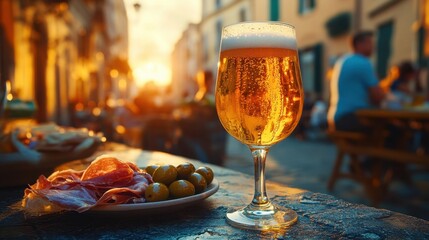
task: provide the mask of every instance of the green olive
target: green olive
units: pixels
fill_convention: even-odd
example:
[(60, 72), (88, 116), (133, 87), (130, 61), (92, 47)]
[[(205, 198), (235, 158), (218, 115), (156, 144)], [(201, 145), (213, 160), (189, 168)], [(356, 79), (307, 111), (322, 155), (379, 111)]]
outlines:
[(154, 172), (152, 177), (154, 182), (158, 182), (163, 183), (168, 186), (169, 185), (174, 181), (177, 179), (177, 171), (175, 167), (171, 165), (161, 165), (163, 166), (159, 166)]
[(169, 189), (169, 190), (171, 197), (176, 198), (180, 198), (190, 196), (195, 194), (195, 188), (193, 184), (186, 180), (177, 180), (170, 184)]
[(195, 172), (201, 174), (206, 180), (208, 186), (213, 180), (214, 176), (213, 170), (208, 167), (199, 167)]
[(155, 182), (155, 183), (150, 184), (147, 188), (145, 192), (145, 197), (148, 202), (153, 202), (167, 200), (169, 196), (169, 191), (166, 185), (163, 185), (165, 184)]
[(183, 163), (177, 166), (178, 178), (181, 179), (188, 179), (191, 174), (195, 172), (195, 168), (193, 164), (186, 162), (188, 163)]
[(207, 182), (206, 180), (201, 174), (197, 173), (192, 173), (188, 180), (190, 182), (194, 185), (196, 193), (200, 193), (204, 191), (207, 187)]
[(158, 169), (159, 165), (155, 164), (152, 165), (146, 166), (145, 171), (152, 176), (153, 176), (153, 174), (157, 167)]

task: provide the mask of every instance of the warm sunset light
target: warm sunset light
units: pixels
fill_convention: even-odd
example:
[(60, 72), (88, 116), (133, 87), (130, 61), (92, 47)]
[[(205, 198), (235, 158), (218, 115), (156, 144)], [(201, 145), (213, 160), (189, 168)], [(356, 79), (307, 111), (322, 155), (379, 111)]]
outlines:
[(148, 63), (137, 66), (133, 71), (133, 75), (136, 83), (138, 87), (142, 87), (148, 82), (153, 81), (158, 85), (164, 86), (170, 84), (171, 80), (171, 71), (169, 67), (168, 66), (161, 63)]
[(146, 82), (153, 81), (156, 85), (163, 86), (170, 84), (171, 80), (171, 54), (177, 41), (190, 22), (199, 23), (201, 16), (201, 2), (197, 0), (165, 1), (138, 0), (124, 0), (127, 11), (129, 36), (129, 52), (128, 59), (132, 69), (135, 81), (138, 87), (142, 87)]
[(113, 78), (114, 78), (118, 77), (119, 73), (118, 70), (114, 69), (113, 68), (110, 72), (110, 76)]

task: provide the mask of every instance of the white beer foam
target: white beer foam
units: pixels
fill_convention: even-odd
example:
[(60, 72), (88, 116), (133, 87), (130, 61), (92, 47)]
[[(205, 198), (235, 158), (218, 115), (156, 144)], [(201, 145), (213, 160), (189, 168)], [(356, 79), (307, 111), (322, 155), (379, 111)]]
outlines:
[(296, 39), (290, 36), (277, 34), (246, 34), (248, 35), (232, 36), (227, 36), (222, 39), (221, 48), (222, 51), (225, 50), (245, 48), (258, 48), (262, 47), (279, 48), (297, 49)]

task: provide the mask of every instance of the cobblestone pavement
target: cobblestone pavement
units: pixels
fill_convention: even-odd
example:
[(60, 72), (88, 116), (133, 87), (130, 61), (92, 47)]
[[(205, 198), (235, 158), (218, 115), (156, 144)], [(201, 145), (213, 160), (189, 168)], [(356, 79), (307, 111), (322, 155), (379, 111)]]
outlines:
[[(371, 203), (367, 198), (361, 185), (351, 180), (345, 179), (340, 179), (336, 184), (333, 192), (329, 192), (326, 187), (334, 162), (336, 154), (336, 149), (334, 144), (324, 138), (319, 138), (315, 140), (301, 140), (291, 137), (273, 146), (268, 155), (266, 166), (266, 180), (279, 182), (288, 186), (304, 189), (314, 192), (327, 193), (350, 202), (370, 205)], [(413, 175), (414, 184), (409, 186), (400, 182), (393, 182), (389, 189), (389, 193), (385, 200), (379, 207), (429, 220), (429, 171), (424, 171)], [(227, 157), (224, 163), (225, 167), (249, 174), (254, 174), (253, 163), (248, 147), (229, 136), (227, 146)]]

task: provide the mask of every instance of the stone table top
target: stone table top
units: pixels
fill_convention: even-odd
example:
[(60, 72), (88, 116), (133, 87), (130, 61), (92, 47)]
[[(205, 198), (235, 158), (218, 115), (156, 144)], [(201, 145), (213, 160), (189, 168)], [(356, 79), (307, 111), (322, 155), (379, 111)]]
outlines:
[[(26, 217), (22, 212), (13, 208), (21, 200), (25, 186), (19, 187), (0, 188), (0, 239), (16, 238), (41, 239), (429, 239), (429, 222), (409, 216), (385, 210), (347, 202), (328, 195), (292, 188), (273, 182), (267, 182), (267, 191), (273, 202), (283, 207), (289, 207), (296, 211), (300, 217), (295, 225), (281, 231), (255, 231), (238, 229), (227, 224), (225, 217), (228, 208), (234, 208), (243, 207), (249, 203), (253, 195), (253, 176), (244, 174), (221, 167), (159, 152), (148, 152), (135, 149), (125, 149), (113, 152), (119, 159), (134, 161), (141, 167), (154, 162), (177, 165), (186, 161), (191, 162), (197, 166), (208, 166), (212, 168), (220, 185), (218, 192), (208, 198), (193, 205), (178, 209), (174, 209), (162, 212), (147, 214), (141, 211), (122, 213), (97, 213), (93, 212), (79, 213), (71, 212), (47, 215), (40, 217)], [(86, 166), (87, 161), (76, 161), (60, 166), (65, 167), (81, 168)]]

